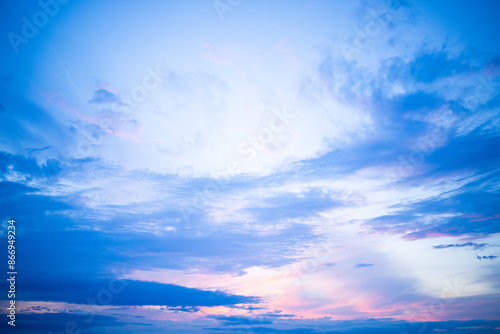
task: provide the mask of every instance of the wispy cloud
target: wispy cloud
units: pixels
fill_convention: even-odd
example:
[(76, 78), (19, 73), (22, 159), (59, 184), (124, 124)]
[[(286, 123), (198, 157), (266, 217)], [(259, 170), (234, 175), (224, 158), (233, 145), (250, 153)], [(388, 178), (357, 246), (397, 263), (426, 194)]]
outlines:
[(494, 255), (486, 256), (481, 256), (477, 255), (476, 258), (479, 260), (484, 260), (482, 259), (488, 260), (492, 260), (498, 258), (498, 256), (492, 256)]
[(433, 246), (433, 248), (438, 249), (442, 249), (456, 247), (472, 247), (474, 251), (475, 250), (480, 250), (486, 247), (489, 244), (484, 243), (480, 243), (466, 242), (468, 243), (457, 244), (453, 244), (439, 245)]

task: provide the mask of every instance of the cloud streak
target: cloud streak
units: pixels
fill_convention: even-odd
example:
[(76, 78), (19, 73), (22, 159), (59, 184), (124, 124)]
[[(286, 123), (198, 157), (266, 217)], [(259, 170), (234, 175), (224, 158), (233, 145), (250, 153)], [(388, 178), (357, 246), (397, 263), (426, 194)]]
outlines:
[(489, 245), (485, 243), (479, 243), (469, 242), (465, 243), (459, 244), (455, 244), (437, 245), (432, 247), (436, 249), (441, 249), (457, 247), (472, 247), (473, 250), (481, 250), (485, 248), (485, 247)]

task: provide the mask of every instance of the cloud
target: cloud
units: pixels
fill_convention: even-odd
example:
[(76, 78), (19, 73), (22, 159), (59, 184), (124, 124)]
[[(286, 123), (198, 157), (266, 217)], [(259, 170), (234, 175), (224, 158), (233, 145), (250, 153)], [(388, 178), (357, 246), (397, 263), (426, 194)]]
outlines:
[(295, 318), (295, 315), (289, 314), (283, 314), (279, 311), (274, 311), (274, 313), (267, 313), (261, 314), (257, 316), (235, 316), (215, 315), (211, 315), (206, 318), (217, 320), (223, 326), (232, 326), (249, 327), (253, 327), (259, 325), (269, 325), (275, 323), (283, 323), (284, 318), (286, 323), (287, 319)]
[(496, 258), (498, 258), (498, 256), (492, 256), (494, 255), (486, 256), (482, 256), (476, 255), (476, 257), (478, 260), (482, 260), (484, 259), (488, 260), (492, 260)]
[(116, 280), (92, 279), (84, 280), (77, 278), (62, 280), (56, 279), (41, 278), (35, 281), (22, 280), (24, 288), (17, 296), (17, 300), (64, 302), (77, 304), (86, 302), (86, 297), (96, 299), (99, 305), (131, 306), (148, 305), (192, 307), (197, 306), (217, 306), (259, 302), (258, 298), (234, 295), (219, 291), (206, 291), (198, 289), (184, 287), (177, 285), (127, 280)]
[[(184, 333), (200, 333), (200, 330), (218, 332), (290, 333), (331, 334), (337, 333), (356, 334), (376, 333), (374, 334), (409, 332), (421, 330), (430, 332), (441, 331), (452, 334), (466, 334), (474, 330), (474, 332), (487, 334), (496, 332), (495, 328), (500, 327), (500, 321), (494, 320), (419, 321), (415, 320), (409, 322), (387, 318), (338, 321), (327, 318), (321, 318), (312, 320), (302, 319), (289, 319), (271, 323), (264, 321), (259, 318), (217, 315), (205, 317), (213, 321), (196, 320), (196, 326), (181, 326), (176, 322), (160, 320), (152, 321), (142, 316), (123, 315), (116, 309), (112, 315), (106, 315), (96, 314), (92, 316), (87, 313), (70, 312), (58, 313), (23, 313), (19, 315), (19, 321), (16, 325), (16, 329), (20, 334), (56, 332), (63, 332), (69, 322), (82, 331), (101, 332), (118, 331), (125, 334), (142, 332), (155, 333), (161, 333), (174, 330)], [(4, 323), (0, 324), (0, 329), (7, 329), (8, 324)], [(213, 320), (218, 322), (215, 326)]]
[(413, 78), (418, 81), (428, 84), (438, 79), (449, 77), (458, 73), (470, 70), (470, 64), (464, 59), (450, 59), (448, 52), (439, 51), (421, 54), (407, 67)]
[(386, 318), (358, 320), (336, 321), (329, 318), (321, 318), (310, 322), (302, 320), (292, 320), (290, 326), (284, 323), (279, 326), (269, 326), (249, 325), (241, 324), (232, 328), (228, 327), (218, 328), (211, 327), (210, 330), (216, 331), (235, 332), (248, 331), (258, 333), (317, 333), (332, 334), (337, 333), (360, 334), (373, 333), (377, 334), (390, 333), (395, 333), (419, 331), (424, 332), (424, 331), (435, 332), (444, 331), (450, 334), (465, 334), (469, 333), (473, 330), (478, 333), (493, 334), (500, 323), (499, 321), (477, 320), (459, 321), (422, 321), (414, 320), (409, 322)]
[(488, 245), (487, 243), (479, 243), (481, 244), (470, 242), (466, 242), (468, 243), (458, 244), (453, 244), (439, 245), (433, 246), (433, 248), (438, 249), (443, 249), (453, 247), (473, 247), (474, 250), (477, 250), (482, 249)]
[(500, 204), (500, 196), (495, 189), (499, 176), (497, 172), (492, 172), (487, 167), (484, 173), (472, 171), (461, 171), (469, 177), (459, 179), (435, 173), (430, 179), (421, 175), (410, 180), (406, 179), (402, 181), (400, 186), (406, 185), (410, 186), (416, 182), (422, 182), (426, 181), (428, 185), (435, 184), (432, 179), (441, 180), (446, 179), (449, 185), (446, 190), (437, 188), (438, 193), (411, 201), (404, 204), (400, 203), (394, 206), (390, 215), (379, 216), (371, 221), (369, 225), (376, 230), (392, 229), (396, 232), (406, 234), (405, 238), (409, 240), (447, 235), (451, 236), (472, 235), (490, 235), (500, 232), (500, 228), (497, 222), (499, 218), (496, 209)]
[(96, 91), (95, 90), (93, 97), (89, 102), (90, 103), (101, 103), (99, 104), (106, 103), (110, 103), (119, 102), (119, 101), (118, 97), (114, 94), (104, 89), (100, 89)]
[(260, 207), (257, 202), (254, 208), (251, 204), (243, 210), (260, 221), (267, 220), (278, 221), (276, 220), (294, 219), (304, 217), (312, 216), (324, 210), (340, 206), (342, 202), (334, 200), (334, 194), (328, 194), (320, 189), (311, 189), (298, 193), (286, 193), (280, 194), (274, 197), (268, 197), (261, 201)]
[(361, 268), (373, 266), (373, 264), (363, 263), (358, 263), (354, 265), (354, 268)]
[(18, 183), (5, 181), (0, 183), (0, 198), (2, 199), (0, 207), (2, 210), (1, 218), (5, 219), (9, 217), (14, 217), (20, 221), (26, 221), (26, 226), (32, 228), (36, 228), (40, 227), (41, 216), (46, 212), (57, 213), (68, 209), (72, 206), (66, 203), (60, 198), (40, 195), (36, 194), (39, 190), (39, 189), (31, 187)]
[(274, 323), (270, 320), (266, 320), (262, 318), (257, 318), (259, 319), (247, 317), (231, 316), (223, 316), (213, 315), (211, 316), (207, 316), (207, 318), (209, 318), (217, 320), (223, 325), (227, 326), (240, 325), (246, 325), (251, 326), (265, 324), (270, 324)]
[[(117, 317), (97, 314), (94, 314), (92, 318), (90, 314), (84, 313), (72, 313), (24, 313), (16, 315), (16, 332), (21, 334), (40, 333), (47, 333), (53, 331), (57, 333), (62, 332), (66, 329), (74, 329), (75, 333), (80, 331), (89, 330), (87, 331), (99, 330), (105, 328), (109, 329), (118, 327), (122, 328), (128, 323), (124, 321), (120, 321)], [(5, 322), (0, 325), (0, 329), (2, 328), (6, 329), (12, 327)], [(145, 330), (143, 326), (141, 330)]]
[(56, 159), (58, 156), (65, 155), (73, 142), (72, 135), (68, 128), (62, 123), (58, 117), (50, 113), (46, 106), (40, 106), (27, 99), (20, 97), (18, 93), (10, 93), (6, 89), (5, 104), (5, 108), (0, 114), (1, 151), (5, 154), (7, 153), (16, 155), (27, 156), (35, 150), (42, 148), (49, 147), (49, 149), (42, 152), (38, 152), (33, 155), (41, 165), (47, 160)]

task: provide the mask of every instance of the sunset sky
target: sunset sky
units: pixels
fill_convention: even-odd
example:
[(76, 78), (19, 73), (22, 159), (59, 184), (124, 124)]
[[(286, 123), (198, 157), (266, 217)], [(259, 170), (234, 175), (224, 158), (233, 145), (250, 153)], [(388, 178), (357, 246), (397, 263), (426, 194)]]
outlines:
[(7, 326), (7, 285), (2, 277), (0, 293), (1, 333), (221, 333), (500, 333), (500, 5), (499, 1), (420, 1), (402, 0), (370, 1), (226, 0), (172, 1), (64, 0), (8, 1), (0, 3), (0, 169), (1, 223), (0, 232), (1, 276), (7, 277), (7, 220), (16, 219), (17, 327)]

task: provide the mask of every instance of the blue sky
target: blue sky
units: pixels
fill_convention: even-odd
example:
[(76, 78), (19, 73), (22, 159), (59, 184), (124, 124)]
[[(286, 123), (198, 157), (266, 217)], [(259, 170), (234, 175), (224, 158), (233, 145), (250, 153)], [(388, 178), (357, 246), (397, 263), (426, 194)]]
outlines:
[[(499, 4), (495, 1), (272, 1), (68, 1), (45, 0), (1, 3), (0, 84), (0, 180), (1, 212), (0, 245), (7, 256), (7, 219), (17, 219), (18, 328), (1, 327), (23, 333), (56, 333), (74, 330), (90, 333), (229, 333), (233, 332), (298, 333), (417, 333), (439, 331), (450, 333), (497, 333), (500, 329), (499, 286), (500, 228), (500, 45)], [(0, 299), (2, 315), (8, 302), (5, 293)]]

